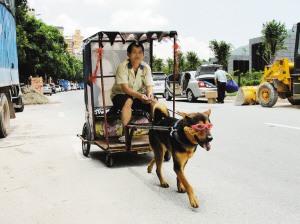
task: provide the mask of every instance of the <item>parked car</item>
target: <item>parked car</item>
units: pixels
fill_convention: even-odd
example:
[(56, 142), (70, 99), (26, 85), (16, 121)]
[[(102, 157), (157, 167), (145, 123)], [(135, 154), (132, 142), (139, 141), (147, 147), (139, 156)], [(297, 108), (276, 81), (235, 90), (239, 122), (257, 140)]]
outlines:
[(54, 83), (49, 83), (50, 86), (52, 90), (52, 93), (56, 93), (56, 88)]
[(77, 86), (77, 90), (80, 90), (81, 88), (78, 84)]
[(65, 90), (63, 86), (64, 85), (59, 85), (61, 89), (61, 92), (64, 92)]
[(61, 92), (61, 87), (59, 85), (55, 85), (56, 91), (57, 92)]
[(71, 84), (71, 90), (77, 90), (77, 89), (75, 84)]
[[(217, 91), (217, 88), (215, 86), (214, 76), (215, 68), (219, 68), (223, 66), (215, 64), (208, 64), (206, 65), (202, 65), (198, 67), (197, 71), (192, 71), (184, 72), (176, 77), (175, 88), (175, 98), (186, 98), (190, 102), (196, 101), (200, 97), (205, 97), (205, 91)], [(166, 100), (171, 100), (173, 97), (173, 82), (173, 75), (169, 75), (165, 83), (165, 94)]]
[(153, 72), (152, 75), (155, 86), (153, 88), (153, 93), (157, 95), (163, 95), (164, 98), (164, 92), (165, 88), (164, 83), (165, 85), (165, 80), (167, 77), (167, 75), (165, 73), (161, 72)]
[(43, 84), (43, 94), (49, 94), (51, 97), (52, 93), (52, 89), (49, 84)]

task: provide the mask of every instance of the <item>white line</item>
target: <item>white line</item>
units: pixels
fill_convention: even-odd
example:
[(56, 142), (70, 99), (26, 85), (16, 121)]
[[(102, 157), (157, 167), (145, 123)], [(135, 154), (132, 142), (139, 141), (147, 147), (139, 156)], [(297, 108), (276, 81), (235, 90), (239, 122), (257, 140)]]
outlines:
[(274, 126), (282, 127), (294, 129), (300, 130), (300, 128), (298, 127), (289, 126), (277, 124), (269, 123), (265, 123), (263, 124)]
[(65, 117), (64, 113), (62, 112), (58, 112), (59, 117)]

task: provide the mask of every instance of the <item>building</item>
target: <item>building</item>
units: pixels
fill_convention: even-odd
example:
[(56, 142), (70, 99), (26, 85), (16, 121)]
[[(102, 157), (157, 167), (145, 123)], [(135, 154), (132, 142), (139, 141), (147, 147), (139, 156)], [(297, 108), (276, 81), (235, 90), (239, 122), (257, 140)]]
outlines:
[[(261, 37), (257, 37), (249, 40), (249, 45), (243, 46), (236, 49), (231, 52), (231, 55), (228, 61), (228, 72), (230, 73), (237, 70), (241, 73), (245, 73), (249, 71), (263, 71), (266, 64), (260, 53), (262, 45)], [(283, 58), (288, 58), (289, 61), (293, 61), (294, 57), (294, 53), (296, 33), (289, 29), (288, 33), (292, 36), (285, 39), (285, 46), (287, 46), (288, 50), (281, 50), (277, 52), (276, 60), (279, 60)], [(207, 63), (216, 63), (217, 59), (213, 58)]]
[(82, 35), (81, 37), (81, 32), (80, 30), (76, 30), (74, 35), (73, 35), (70, 37), (65, 37), (65, 40), (68, 45), (67, 51), (68, 50), (70, 54), (81, 60), (82, 60), (82, 53), (81, 44), (84, 37)]

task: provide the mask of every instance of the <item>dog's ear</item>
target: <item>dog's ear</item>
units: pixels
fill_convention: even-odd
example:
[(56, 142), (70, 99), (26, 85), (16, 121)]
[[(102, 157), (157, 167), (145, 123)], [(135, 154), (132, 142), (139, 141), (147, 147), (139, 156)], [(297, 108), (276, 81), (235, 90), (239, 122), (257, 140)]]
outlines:
[(189, 116), (189, 114), (177, 111), (184, 119), (186, 116)]
[(211, 109), (207, 110), (209, 111), (203, 112), (203, 113), (208, 116), (210, 116), (211, 112)]
[(191, 119), (190, 114), (185, 113), (177, 111), (183, 118), (184, 121), (183, 124), (189, 126), (190, 122), (191, 122)]

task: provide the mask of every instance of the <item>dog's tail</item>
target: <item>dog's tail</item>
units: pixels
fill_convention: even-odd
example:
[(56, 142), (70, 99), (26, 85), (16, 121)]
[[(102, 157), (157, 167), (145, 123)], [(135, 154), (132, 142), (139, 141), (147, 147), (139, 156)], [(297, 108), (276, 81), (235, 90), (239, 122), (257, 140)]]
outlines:
[(160, 121), (165, 117), (169, 117), (169, 113), (167, 107), (162, 103), (156, 103), (153, 109), (153, 123), (156, 123)]

